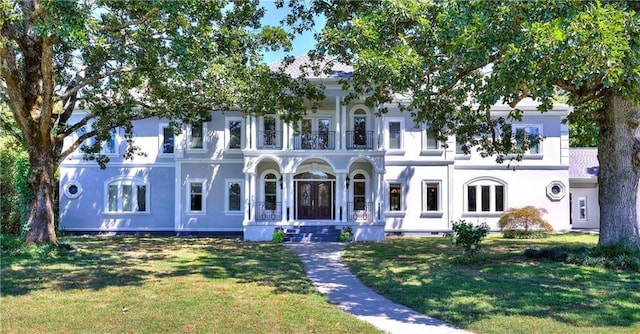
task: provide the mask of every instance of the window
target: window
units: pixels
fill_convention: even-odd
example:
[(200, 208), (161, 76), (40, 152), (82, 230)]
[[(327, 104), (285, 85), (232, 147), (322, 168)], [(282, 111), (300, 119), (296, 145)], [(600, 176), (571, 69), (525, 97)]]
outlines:
[(108, 131), (110, 136), (111, 137), (102, 143), (102, 147), (101, 152), (103, 154), (110, 155), (117, 154), (117, 133), (116, 129), (112, 129)]
[(164, 154), (173, 154), (174, 152), (174, 133), (172, 128), (165, 124), (161, 126), (161, 134), (160, 138), (161, 146), (161, 153)]
[(105, 212), (112, 213), (123, 213), (144, 212), (148, 212), (147, 208), (147, 204), (149, 200), (149, 194), (146, 183), (137, 178), (120, 178), (113, 180), (107, 181), (105, 189), (105, 197), (106, 201), (105, 206)]
[(363, 109), (359, 109), (354, 112), (353, 117), (353, 130), (354, 128), (353, 137), (353, 144), (357, 147), (367, 147), (367, 116), (366, 111), (362, 110)]
[(353, 176), (353, 194), (354, 210), (366, 210), (366, 178), (361, 172)]
[(188, 212), (195, 213), (202, 213), (206, 212), (206, 179), (187, 179), (187, 204)]
[(67, 183), (63, 188), (63, 192), (66, 197), (72, 199), (78, 198), (81, 195), (82, 191), (82, 187), (77, 181), (73, 180), (68, 182)]
[(401, 144), (401, 123), (399, 122), (389, 122), (389, 149), (400, 149), (402, 148)]
[(400, 183), (392, 183), (390, 184), (389, 185), (389, 210), (392, 211), (402, 211), (402, 187)]
[(587, 219), (587, 201), (586, 197), (579, 197), (578, 200), (578, 218), (579, 220), (586, 221)]
[(527, 142), (536, 142), (530, 146), (528, 150), (525, 151), (526, 154), (540, 154), (540, 145), (538, 141), (540, 140), (540, 126), (534, 125), (521, 125), (515, 127), (515, 139), (517, 146), (521, 147)]
[(226, 140), (227, 149), (242, 149), (244, 141), (243, 138), (244, 131), (243, 130), (243, 125), (242, 118), (238, 117), (230, 117), (226, 119), (227, 126), (225, 130)]
[(502, 212), (505, 210), (506, 189), (504, 184), (496, 180), (489, 179), (485, 180), (476, 180), (466, 185), (465, 197), (466, 203), (465, 207), (467, 212), (481, 212), (485, 213)]
[(429, 125), (427, 124), (423, 132), (423, 150), (436, 150), (441, 148), (440, 143), (437, 139), (435, 134), (431, 130)]
[(276, 175), (272, 173), (270, 173), (265, 176), (264, 181), (264, 192), (265, 210), (276, 210), (277, 206), (277, 185), (278, 181)]
[(206, 124), (207, 123), (199, 122), (198, 123), (192, 124), (190, 128), (189, 145), (189, 149), (196, 150), (201, 150), (205, 148), (204, 143)]
[(423, 181), (423, 212), (431, 212), (440, 210), (440, 181)]
[(239, 213), (244, 209), (242, 204), (243, 200), (242, 187), (244, 180), (237, 179), (239, 180), (226, 180), (225, 194), (226, 202), (226, 211), (232, 213)]

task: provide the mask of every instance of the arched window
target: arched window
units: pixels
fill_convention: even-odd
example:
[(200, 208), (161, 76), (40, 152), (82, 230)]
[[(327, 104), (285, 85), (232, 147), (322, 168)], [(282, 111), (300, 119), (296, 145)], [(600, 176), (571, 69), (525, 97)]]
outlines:
[(278, 179), (274, 173), (270, 173), (264, 176), (264, 194), (265, 210), (276, 210), (277, 206), (277, 187)]
[(358, 109), (353, 112), (353, 119), (352, 117), (353, 125), (353, 131), (352, 144), (350, 148), (361, 149), (368, 148), (368, 144), (370, 145), (367, 134), (367, 114), (365, 110), (361, 109)]
[(465, 200), (465, 212), (502, 212), (505, 210), (506, 202), (506, 184), (500, 180), (488, 178), (473, 180), (465, 185), (465, 192), (464, 196)]
[(112, 213), (148, 212), (149, 192), (146, 182), (138, 178), (123, 177), (109, 180), (105, 184), (105, 212)]

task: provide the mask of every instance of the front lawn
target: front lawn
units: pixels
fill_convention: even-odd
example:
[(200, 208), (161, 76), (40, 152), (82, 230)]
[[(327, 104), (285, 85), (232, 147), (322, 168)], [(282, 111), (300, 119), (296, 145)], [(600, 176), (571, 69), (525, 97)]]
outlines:
[(460, 250), (453, 248), (449, 238), (389, 238), (385, 243), (353, 243), (347, 249), (343, 257), (352, 271), (367, 285), (391, 299), (430, 316), (451, 322), (461, 327), (482, 333), (640, 333), (640, 276), (638, 272), (613, 270), (591, 267), (585, 267), (525, 258), (522, 254), (525, 248), (566, 245), (596, 245), (598, 236), (567, 234), (553, 236), (547, 239), (525, 240), (507, 240), (494, 235), (484, 241), (486, 259), (476, 264), (467, 265), (453, 259), (460, 254)]
[(1, 275), (0, 332), (5, 333), (299, 333), (368, 333), (377, 332), (375, 328), (332, 306), (315, 290), (305, 275), (303, 267), (294, 254), (282, 246), (263, 243), (243, 243), (230, 239), (196, 238), (73, 237), (62, 239), (76, 246), (75, 252), (53, 252), (46, 256), (35, 256), (28, 253), (1, 255)]

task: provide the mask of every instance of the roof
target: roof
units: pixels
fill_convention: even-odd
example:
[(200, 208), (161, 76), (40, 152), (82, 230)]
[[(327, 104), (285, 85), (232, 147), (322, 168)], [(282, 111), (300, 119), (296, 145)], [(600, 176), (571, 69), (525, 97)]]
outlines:
[[(305, 71), (309, 74), (308, 78), (329, 78), (342, 79), (351, 78), (353, 71), (353, 67), (337, 61), (333, 58), (326, 56), (316, 64), (320, 66), (321, 73), (317, 74), (313, 72), (312, 65), (315, 63), (310, 59), (308, 52), (295, 58), (294, 61), (285, 68), (285, 73), (289, 74), (292, 78), (300, 78)], [(270, 69), (274, 71), (278, 70), (283, 64), (284, 60), (280, 60), (269, 64)], [(324, 70), (330, 63), (332, 65), (329, 73), (326, 73)]]
[(598, 157), (598, 152), (597, 148), (569, 148), (569, 179), (597, 179), (599, 166)]

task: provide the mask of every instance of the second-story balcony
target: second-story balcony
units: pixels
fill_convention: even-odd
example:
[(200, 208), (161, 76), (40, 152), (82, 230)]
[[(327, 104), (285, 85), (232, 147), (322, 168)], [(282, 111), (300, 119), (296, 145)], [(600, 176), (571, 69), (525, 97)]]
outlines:
[(308, 132), (303, 132), (299, 135), (294, 137), (293, 146), (295, 150), (335, 150), (335, 131), (310, 131)]
[(377, 145), (374, 145), (374, 131), (346, 131), (346, 150), (372, 150)]
[(257, 131), (257, 149), (282, 149), (283, 145), (283, 133), (280, 131)]

